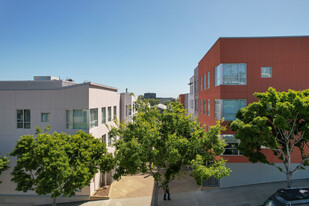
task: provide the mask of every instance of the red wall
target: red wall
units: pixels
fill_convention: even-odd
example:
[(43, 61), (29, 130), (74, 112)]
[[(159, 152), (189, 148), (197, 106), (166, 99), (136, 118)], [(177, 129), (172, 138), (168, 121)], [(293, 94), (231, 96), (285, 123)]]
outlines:
[[(205, 115), (199, 111), (199, 121), (207, 125), (214, 125), (216, 121), (214, 117), (214, 99), (247, 99), (247, 104), (251, 103), (258, 100), (253, 95), (254, 92), (265, 92), (270, 86), (275, 88), (279, 91), (286, 91), (289, 89), (298, 90), (309, 89), (309, 83), (308, 79), (309, 75), (309, 37), (289, 37), (281, 38), (277, 38), (220, 38), (206, 54), (199, 63), (199, 81), (203, 75), (210, 71), (210, 88), (205, 90), (200, 91), (200, 81), (199, 84), (199, 105), (201, 99), (210, 99), (210, 116)], [(214, 86), (214, 68), (221, 63), (247, 63), (247, 85), (228, 85)], [(272, 67), (272, 78), (261, 78), (261, 67)], [(231, 162), (247, 162), (246, 157), (232, 156), (226, 158)], [(264, 151), (273, 162), (278, 161), (271, 155), (270, 151)], [(234, 133), (227, 129), (224, 133), (229, 134)], [(224, 122), (225, 126), (229, 122)]]
[(180, 102), (183, 106), (184, 108), (185, 106), (185, 95), (184, 94), (180, 94), (179, 97)]

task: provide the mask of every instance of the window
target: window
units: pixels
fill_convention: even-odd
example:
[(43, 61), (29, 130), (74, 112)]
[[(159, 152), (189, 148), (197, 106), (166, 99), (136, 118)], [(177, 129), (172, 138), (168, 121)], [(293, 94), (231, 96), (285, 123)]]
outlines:
[(206, 100), (204, 100), (204, 106), (203, 104), (204, 109), (203, 107), (204, 110), (203, 112), (205, 116), (206, 114)]
[(261, 67), (261, 78), (272, 78), (272, 67)]
[(214, 85), (216, 86), (220, 85), (221, 78), (220, 69), (220, 65), (219, 65), (215, 67), (215, 80)]
[(197, 99), (193, 100), (195, 101), (195, 105), (194, 108), (195, 106), (194, 111), (198, 112), (198, 100)]
[(215, 102), (215, 108), (214, 106), (215, 112), (214, 111), (215, 114), (215, 119), (221, 120), (221, 101), (218, 99), (216, 99)]
[(117, 106), (114, 106), (113, 109), (114, 119), (118, 118), (117, 117)]
[(215, 118), (220, 120), (223, 116), (225, 121), (231, 121), (236, 119), (236, 113), (242, 108), (246, 106), (246, 99), (230, 99), (218, 100), (219, 99), (215, 100)]
[(131, 107), (131, 105), (126, 105), (126, 116), (128, 116), (132, 114)]
[(223, 154), (224, 155), (241, 155), (241, 154), (237, 148), (237, 147), (239, 144), (239, 140), (235, 139), (234, 135), (222, 135), (223, 138), (226, 144), (225, 150)]
[(246, 100), (242, 100), (244, 99), (240, 100), (223, 100), (223, 116), (226, 121), (236, 120), (236, 114), (241, 108), (246, 106)]
[(17, 110), (17, 128), (19, 128), (30, 129), (31, 127), (30, 120), (31, 122), (30, 117), (30, 111), (29, 109), (25, 109), (23, 110)]
[(41, 113), (41, 122), (49, 122), (50, 120), (50, 113)]
[(210, 72), (207, 72), (207, 88), (210, 88)]
[(207, 115), (210, 116), (210, 100), (208, 98), (207, 103)]
[(111, 112), (112, 114), (111, 107), (108, 107), (108, 121), (109, 123), (112, 119), (111, 116), (112, 116)]
[(102, 123), (103, 124), (107, 123), (106, 122), (106, 107), (104, 107), (101, 109)]
[(222, 85), (245, 85), (247, 84), (246, 71), (246, 64), (242, 63), (238, 63), (240, 64), (220, 64), (216, 67), (215, 68), (215, 86)]
[(200, 100), (200, 113), (204, 112), (203, 111), (203, 100)]
[(200, 89), (202, 92), (203, 86), (203, 77), (201, 77), (200, 82)]
[(206, 74), (204, 74), (204, 90), (206, 90)]
[(112, 144), (112, 138), (109, 132), (108, 135), (108, 146), (110, 147)]
[(193, 109), (194, 109), (194, 101), (192, 100), (190, 100), (190, 108)]
[(101, 139), (102, 143), (106, 144), (106, 134), (102, 135)]
[(66, 110), (66, 129), (88, 129), (88, 110)]
[(190, 81), (190, 94), (193, 94), (193, 85)]
[(90, 128), (97, 127), (98, 125), (98, 109), (96, 108), (92, 109), (90, 109)]

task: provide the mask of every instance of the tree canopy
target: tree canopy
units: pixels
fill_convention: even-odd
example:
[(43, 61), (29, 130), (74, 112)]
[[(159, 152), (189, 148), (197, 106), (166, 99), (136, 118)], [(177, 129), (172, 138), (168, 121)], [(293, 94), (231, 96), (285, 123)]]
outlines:
[[(9, 167), (9, 158), (6, 156), (2, 156), (4, 157), (0, 156), (0, 175), (1, 175), (3, 171), (7, 170)], [(1, 180), (0, 182), (1, 184)]]
[(157, 108), (150, 108), (146, 102), (137, 101), (135, 105), (137, 112), (133, 117), (133, 121), (126, 124), (121, 124), (117, 127), (111, 128), (111, 135), (121, 137), (115, 144), (116, 150), (115, 154), (116, 166), (114, 178), (118, 179), (123, 175), (141, 173), (148, 173), (154, 178), (155, 184), (155, 204), (157, 204), (158, 190), (159, 187), (173, 180), (186, 167), (193, 168), (192, 174), (198, 184), (202, 184), (201, 180), (205, 180), (212, 176), (219, 178), (229, 175), (229, 170), (225, 166), (225, 162), (222, 158), (217, 158), (224, 150), (224, 144), (219, 138), (220, 131), (222, 128), (219, 123), (215, 126), (211, 127), (211, 131), (206, 133), (204, 128), (200, 126), (197, 122), (192, 120), (179, 103), (172, 102), (162, 114)]
[[(230, 123), (231, 128), (233, 131), (237, 131), (235, 137), (241, 141), (238, 148), (244, 156), (248, 157), (250, 161), (255, 163), (258, 162), (274, 165), (273, 163), (268, 160), (262, 149), (263, 147), (272, 150), (274, 155), (283, 162), (284, 166), (283, 168), (277, 165), (278, 169), (286, 174), (287, 182), (287, 186), (290, 187), (290, 176), (300, 169), (304, 169), (304, 166), (308, 164), (309, 154), (308, 146), (309, 134), (309, 90), (299, 91), (278, 92), (273, 88), (269, 88), (267, 92), (263, 93), (255, 93), (254, 95), (258, 98), (258, 102), (252, 103), (238, 112), (236, 116), (238, 119)], [(292, 168), (291, 165), (291, 158), (296, 155), (300, 156), (301, 160), (296, 167)]]
[(113, 158), (111, 154), (107, 154), (106, 146), (99, 140), (84, 132), (79, 131), (74, 135), (70, 135), (63, 133), (57, 133), (49, 134), (48, 131), (41, 132), (38, 127), (35, 135), (23, 135), (18, 141), (11, 155), (17, 157), (17, 163), (12, 173), (12, 181), (18, 184), (16, 190), (26, 192), (31, 189), (40, 195), (45, 195), (50, 194), (53, 199), (55, 204), (56, 199), (59, 195), (70, 196), (74, 195), (76, 190), (81, 190), (83, 187), (88, 186), (95, 173), (97, 173), (99, 169), (104, 172), (113, 169)]
[(145, 100), (149, 102), (151, 106), (154, 106), (160, 103), (160, 100), (158, 99), (146, 99), (148, 100)]

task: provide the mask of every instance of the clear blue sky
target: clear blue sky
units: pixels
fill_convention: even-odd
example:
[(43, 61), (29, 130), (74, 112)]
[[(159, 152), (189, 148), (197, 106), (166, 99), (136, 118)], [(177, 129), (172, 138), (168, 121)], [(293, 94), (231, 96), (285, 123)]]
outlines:
[(34, 75), (50, 75), (59, 77), (63, 79), (71, 78), (77, 82), (90, 81), (119, 88), (119, 92), (123, 92), (127, 88), (136, 94), (142, 94), (146, 92), (156, 92), (158, 96), (169, 96), (176, 97), (181, 93), (189, 92), (188, 83), (194, 69), (203, 56), (219, 37), (236, 36), (274, 36), (309, 35), (309, 0), (173, 0), (37, 0), (0, 0), (0, 80), (31, 80)]

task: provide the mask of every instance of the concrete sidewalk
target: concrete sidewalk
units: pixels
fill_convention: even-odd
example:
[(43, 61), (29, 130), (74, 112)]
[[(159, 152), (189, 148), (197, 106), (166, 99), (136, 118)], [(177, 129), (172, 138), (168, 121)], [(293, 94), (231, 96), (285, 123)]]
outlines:
[[(160, 190), (159, 197), (159, 206), (200, 206), (204, 205), (213, 206), (255, 206), (260, 205), (271, 195), (278, 189), (286, 187), (285, 182), (270, 183), (254, 185), (220, 189), (207, 189), (199, 192), (199, 187), (193, 184), (191, 180), (186, 178), (170, 184), (171, 196), (172, 201), (163, 201), (163, 192)], [(149, 189), (143, 190), (145, 189), (149, 183), (149, 187), (154, 187), (148, 182), (152, 182), (150, 180), (141, 176), (137, 177), (131, 177), (133, 178), (128, 177), (123, 183), (115, 182), (116, 187), (111, 189), (115, 192), (119, 190), (118, 186), (124, 186), (121, 192), (121, 195), (114, 195), (115, 199), (99, 201), (91, 201), (82, 203), (60, 204), (61, 205), (70, 205), (75, 206), (79, 205), (86, 206), (150, 206), (152, 203), (152, 193)], [(309, 186), (309, 179), (301, 180), (292, 181), (292, 187)], [(146, 184), (138, 183), (132, 180), (145, 181)], [(138, 192), (133, 192), (133, 186)], [(192, 186), (190, 186), (180, 183), (186, 183)], [(126, 189), (125, 186), (127, 186), (131, 189)], [(136, 193), (137, 197), (130, 197), (135, 195)], [(145, 191), (138, 191), (140, 189)], [(141, 196), (149, 194), (148, 196)]]

